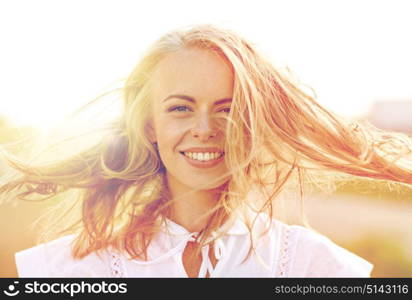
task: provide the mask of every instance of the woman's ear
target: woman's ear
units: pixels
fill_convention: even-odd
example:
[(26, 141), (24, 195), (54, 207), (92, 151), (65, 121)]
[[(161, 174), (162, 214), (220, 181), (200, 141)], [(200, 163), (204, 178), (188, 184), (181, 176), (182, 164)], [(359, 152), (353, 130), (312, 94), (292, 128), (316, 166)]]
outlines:
[(152, 120), (148, 120), (146, 124), (145, 125), (145, 131), (146, 135), (151, 143), (153, 143), (157, 142), (156, 134), (154, 128)]

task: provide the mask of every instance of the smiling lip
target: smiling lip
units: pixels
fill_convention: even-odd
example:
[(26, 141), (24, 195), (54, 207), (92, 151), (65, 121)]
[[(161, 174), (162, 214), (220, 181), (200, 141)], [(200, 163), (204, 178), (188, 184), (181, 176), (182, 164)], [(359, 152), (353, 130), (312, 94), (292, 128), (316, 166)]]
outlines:
[(201, 161), (190, 158), (183, 154), (183, 152), (196, 152), (200, 153), (211, 152), (223, 152), (222, 150), (216, 147), (204, 148), (197, 147), (195, 148), (190, 148), (183, 151), (179, 151), (181, 154), (189, 164), (197, 168), (210, 168), (215, 166), (220, 163), (224, 160), (224, 155), (223, 155), (217, 159), (212, 160), (208, 161)]
[(201, 153), (208, 152), (225, 152), (220, 149), (221, 148), (213, 147), (193, 147), (195, 148), (190, 148), (180, 151), (181, 152), (197, 152)]

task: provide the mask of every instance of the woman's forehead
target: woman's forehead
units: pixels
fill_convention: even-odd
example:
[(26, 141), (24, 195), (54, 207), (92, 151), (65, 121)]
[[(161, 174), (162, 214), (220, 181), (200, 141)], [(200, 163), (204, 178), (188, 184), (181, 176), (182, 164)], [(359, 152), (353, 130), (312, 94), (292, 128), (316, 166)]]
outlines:
[(196, 48), (188, 48), (170, 54), (161, 61), (159, 63), (153, 75), (152, 80), (153, 91), (157, 97), (166, 97), (170, 93), (187, 93), (194, 97), (199, 97), (208, 95), (210, 97), (220, 98), (231, 97), (233, 92), (233, 74), (229, 65), (221, 55), (211, 50)]

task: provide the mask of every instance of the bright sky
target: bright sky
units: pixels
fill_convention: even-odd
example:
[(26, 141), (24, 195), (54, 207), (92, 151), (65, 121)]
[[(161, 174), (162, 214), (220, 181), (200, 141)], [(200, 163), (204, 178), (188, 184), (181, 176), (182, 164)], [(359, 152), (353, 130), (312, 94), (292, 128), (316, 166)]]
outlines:
[(127, 76), (144, 50), (163, 33), (180, 26), (202, 23), (212, 23), (233, 29), (253, 42), (279, 66), (289, 66), (300, 79), (315, 89), (320, 103), (337, 113), (348, 116), (358, 116), (366, 113), (374, 100), (412, 100), (412, 22), (410, 1), (332, 1), (328, 0), (240, 1), (178, 1), (124, 1), (120, 0), (106, 1), (70, 1), (42, 0), (30, 1), (14, 0), (0, 2), (0, 115), (5, 115), (14, 122), (44, 127), (49, 126), (82, 105), (118, 80)]

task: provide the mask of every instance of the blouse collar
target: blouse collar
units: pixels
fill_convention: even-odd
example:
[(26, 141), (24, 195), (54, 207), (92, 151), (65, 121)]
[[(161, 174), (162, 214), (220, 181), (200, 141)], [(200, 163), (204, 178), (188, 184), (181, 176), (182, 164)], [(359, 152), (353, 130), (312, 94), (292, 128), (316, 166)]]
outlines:
[[(249, 232), (248, 228), (242, 220), (238, 219), (234, 220), (234, 221), (229, 219), (228, 221), (215, 231), (214, 230), (214, 235), (220, 234), (225, 235), (243, 235)], [(161, 226), (161, 231), (166, 234), (169, 234), (175, 236), (183, 236), (190, 235), (197, 236), (200, 232), (191, 232), (182, 226), (167, 218), (165, 218)]]
[[(199, 232), (189, 232), (187, 229), (167, 218), (162, 222), (159, 234), (148, 248), (149, 254), (149, 259), (144, 261), (134, 259), (133, 262), (139, 265), (151, 265), (160, 263), (170, 258), (180, 259), (178, 258), (184, 250), (188, 242), (196, 241)], [(215, 258), (220, 261), (227, 253), (225, 245), (222, 239), (223, 236), (238, 236), (245, 235), (249, 233), (248, 227), (238, 218), (234, 220), (230, 219), (218, 229), (212, 233), (211, 240), (214, 240), (213, 247)], [(199, 273), (199, 277), (205, 276), (207, 272), (211, 274), (215, 271), (208, 255), (210, 244), (206, 244), (201, 250), (202, 256), (202, 263)]]

